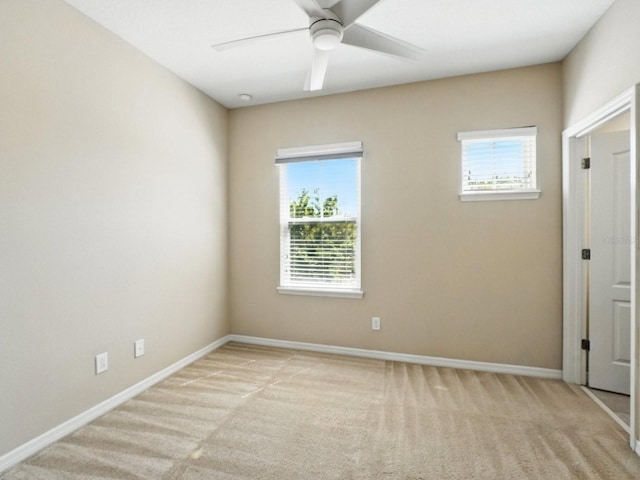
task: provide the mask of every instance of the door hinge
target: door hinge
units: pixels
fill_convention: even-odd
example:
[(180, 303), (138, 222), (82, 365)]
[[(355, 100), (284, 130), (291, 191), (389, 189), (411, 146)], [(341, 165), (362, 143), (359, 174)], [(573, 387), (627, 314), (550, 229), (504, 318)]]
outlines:
[(591, 258), (591, 254), (590, 249), (582, 249), (581, 254), (581, 258), (584, 260), (590, 260)]
[(586, 339), (582, 339), (581, 342), (581, 349), (583, 350), (590, 351), (590, 340)]
[(590, 169), (590, 157), (585, 157), (587, 158), (583, 158), (581, 163), (582, 167), (582, 169)]

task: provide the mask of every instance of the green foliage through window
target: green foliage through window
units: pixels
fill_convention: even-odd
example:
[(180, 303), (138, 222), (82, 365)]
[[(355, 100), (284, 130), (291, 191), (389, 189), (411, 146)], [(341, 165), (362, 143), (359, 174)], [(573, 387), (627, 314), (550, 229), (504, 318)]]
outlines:
[(341, 216), (338, 195), (333, 195), (322, 199), (319, 194), (319, 189), (314, 189), (312, 193), (303, 188), (296, 200), (289, 202), (289, 237), (290, 241), (289, 262), (289, 273), (292, 281), (310, 283), (351, 283), (355, 275), (355, 268), (357, 227), (355, 218)]

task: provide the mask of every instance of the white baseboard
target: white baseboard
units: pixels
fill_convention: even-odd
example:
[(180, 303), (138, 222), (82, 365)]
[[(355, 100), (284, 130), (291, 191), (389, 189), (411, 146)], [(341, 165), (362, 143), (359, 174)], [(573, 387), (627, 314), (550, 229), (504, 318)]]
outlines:
[(79, 428), (96, 419), (174, 373), (225, 344), (230, 341), (229, 334), (160, 371), (119, 393), (33, 439), (0, 457), (0, 473), (33, 455), (63, 437), (72, 433)]
[[(358, 357), (420, 364), (433, 366), (465, 369), (489, 372), (529, 376), (551, 379), (562, 379), (562, 372), (558, 370), (514, 365), (472, 361), (354, 348), (299, 342), (231, 334), (225, 336), (136, 384), (33, 439), (0, 457), (0, 473), (8, 469), (81, 427), (103, 415), (162, 380), (193, 362), (231, 341), (248, 344), (285, 348)], [(637, 449), (640, 455), (640, 442)]]
[(242, 343), (326, 353), (393, 361), (421, 364), (432, 366), (474, 370), (487, 372), (529, 376), (550, 379), (562, 379), (562, 371), (551, 369), (505, 364), (471, 361), (391, 352), (307, 343), (231, 334), (227, 340)]

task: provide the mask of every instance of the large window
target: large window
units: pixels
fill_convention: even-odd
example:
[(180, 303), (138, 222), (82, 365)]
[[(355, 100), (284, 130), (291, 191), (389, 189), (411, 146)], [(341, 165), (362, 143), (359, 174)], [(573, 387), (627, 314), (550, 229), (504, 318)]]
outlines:
[(361, 298), (360, 281), (360, 163), (362, 155), (362, 142), (348, 143), (278, 150), (276, 161), (280, 171), (280, 293), (333, 295)]
[(462, 145), (462, 165), (461, 200), (516, 199), (537, 198), (540, 192), (537, 188), (536, 163), (536, 145), (537, 127), (525, 127), (499, 130), (466, 132), (458, 133), (458, 139)]

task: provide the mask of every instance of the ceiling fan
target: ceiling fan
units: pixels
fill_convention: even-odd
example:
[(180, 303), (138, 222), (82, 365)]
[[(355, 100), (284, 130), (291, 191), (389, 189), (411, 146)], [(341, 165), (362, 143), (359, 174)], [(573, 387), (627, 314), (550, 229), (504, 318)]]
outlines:
[(211, 45), (218, 51), (223, 51), (231, 48), (240, 47), (262, 39), (308, 31), (314, 48), (312, 63), (310, 72), (305, 83), (305, 90), (313, 91), (322, 89), (327, 68), (330, 52), (338, 47), (341, 43), (403, 58), (418, 59), (423, 51), (419, 48), (395, 38), (356, 23), (357, 19), (381, 0), (340, 0), (328, 8), (323, 8), (318, 4), (318, 0), (292, 0), (309, 16), (309, 26), (307, 27), (253, 36)]

